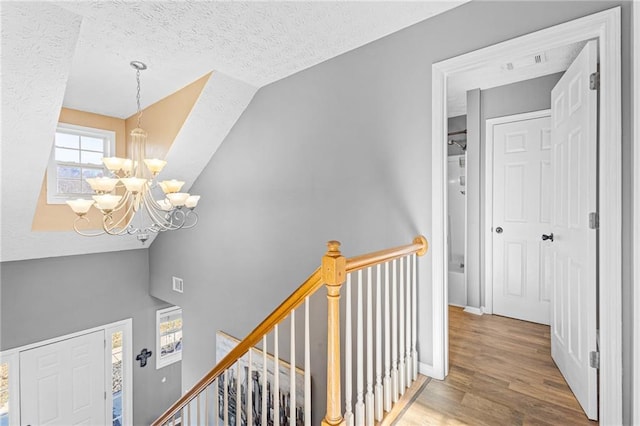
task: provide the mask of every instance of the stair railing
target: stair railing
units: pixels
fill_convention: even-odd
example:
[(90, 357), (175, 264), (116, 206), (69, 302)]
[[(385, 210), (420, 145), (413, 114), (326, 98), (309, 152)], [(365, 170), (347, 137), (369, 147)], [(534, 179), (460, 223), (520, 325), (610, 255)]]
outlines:
[[(327, 289), (327, 404), (322, 426), (353, 425), (371, 425), (382, 420), (384, 412), (389, 412), (392, 406), (417, 377), (418, 361), (416, 342), (417, 308), (417, 257), (426, 254), (428, 247), (427, 239), (419, 236), (410, 244), (347, 259), (341, 254), (339, 241), (331, 241), (318, 269), (212, 369), (160, 416), (153, 422), (151, 426), (208, 425), (213, 412), (215, 417), (214, 425), (218, 425), (218, 413), (224, 413), (221, 424), (250, 425), (311, 425), (311, 395), (309, 333), (309, 297), (325, 285)], [(274, 383), (268, 383), (268, 376), (267, 335), (273, 332), (273, 372), (281, 370), (279, 362), (278, 325), (290, 318), (291, 349), (289, 393), (284, 397), (279, 391), (274, 395), (271, 388), (279, 390), (280, 374), (272, 374)], [(304, 303), (304, 406), (299, 408), (296, 402), (295, 313)], [(347, 285), (346, 295), (345, 348), (345, 413), (341, 409), (340, 293), (345, 281)], [(355, 415), (352, 408), (353, 362), (351, 282), (355, 273), (357, 281), (357, 337), (356, 394)], [(364, 382), (365, 367), (364, 362), (363, 271), (366, 271), (366, 319), (367, 387), (365, 395)], [(253, 372), (252, 349), (262, 342), (262, 371)], [(254, 401), (250, 384), (255, 374), (261, 382), (260, 401)], [(376, 350), (373, 350), (373, 325), (374, 310), (372, 302), (375, 291), (375, 308)], [(240, 378), (243, 367), (247, 386), (243, 391)], [(376, 379), (374, 384), (373, 375), (374, 362), (376, 366)], [(384, 357), (382, 349), (384, 339)], [(229, 413), (235, 413), (232, 419)]]

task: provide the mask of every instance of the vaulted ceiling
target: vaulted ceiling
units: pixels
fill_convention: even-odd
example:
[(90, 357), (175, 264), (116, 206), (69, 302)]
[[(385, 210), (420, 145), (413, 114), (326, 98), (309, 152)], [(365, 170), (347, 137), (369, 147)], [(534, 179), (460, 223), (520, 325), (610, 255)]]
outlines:
[(32, 232), (31, 225), (61, 106), (121, 118), (129, 117), (135, 112), (134, 83), (129, 61), (140, 60), (150, 67), (144, 74), (142, 106), (150, 105), (208, 73), (213, 73), (168, 153), (169, 167), (162, 173), (185, 180), (187, 189), (202, 171), (259, 88), (461, 4), (466, 1), (401, 2), (226, 2), (138, 1), (111, 0), (107, 1), (2, 2), (0, 6), (2, 30), (2, 149), (0, 227), (0, 260), (5, 261), (141, 248), (135, 237), (81, 237), (72, 232)]

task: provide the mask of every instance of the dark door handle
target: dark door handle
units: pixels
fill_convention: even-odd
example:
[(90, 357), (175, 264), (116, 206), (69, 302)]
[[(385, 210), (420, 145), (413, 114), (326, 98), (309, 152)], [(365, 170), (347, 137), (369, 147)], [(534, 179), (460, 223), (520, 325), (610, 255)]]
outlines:
[(496, 233), (501, 234), (503, 232), (503, 228), (498, 226), (496, 229)]
[(544, 234), (542, 235), (542, 239), (543, 241), (550, 240), (552, 242), (554, 241), (554, 237), (553, 233), (548, 234), (550, 235)]

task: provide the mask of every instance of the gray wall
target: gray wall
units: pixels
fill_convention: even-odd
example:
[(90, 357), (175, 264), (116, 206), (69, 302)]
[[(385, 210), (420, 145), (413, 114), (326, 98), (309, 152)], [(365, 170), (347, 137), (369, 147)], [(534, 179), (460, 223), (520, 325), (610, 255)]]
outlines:
[[(148, 295), (148, 249), (131, 251), (8, 262), (2, 263), (0, 272), (1, 316), (1, 334), (0, 349), (5, 350), (129, 318), (133, 318), (133, 357), (144, 347), (155, 352), (155, 311), (168, 305)], [(154, 354), (145, 368), (139, 368), (139, 362), (133, 361), (133, 385), (134, 425), (148, 424), (164, 411), (168, 405), (180, 396), (181, 367), (180, 362), (156, 371)], [(161, 383), (162, 377), (166, 377), (166, 383)]]
[[(433, 63), (579, 17), (616, 6), (620, 2), (471, 2), (260, 89), (194, 186), (193, 192), (204, 195), (199, 208), (201, 219), (197, 229), (161, 235), (150, 248), (152, 294), (180, 305), (185, 309), (185, 344), (182, 376), (189, 385), (213, 365), (216, 328), (242, 337), (289, 293), (317, 266), (326, 240), (337, 239), (344, 242), (344, 252), (350, 255), (408, 242), (419, 232), (431, 238), (431, 67)], [(630, 268), (631, 169), (629, 41), (629, 3), (623, 5), (623, 149), (626, 154), (623, 164), (624, 185), (624, 295), (631, 293)], [(431, 259), (428, 254), (419, 265), (419, 327), (420, 361), (431, 364)], [(624, 303), (624, 366), (630, 366), (631, 314), (629, 303)], [(186, 279), (184, 295), (171, 294), (170, 283), (172, 274)], [(315, 391), (314, 425), (324, 412), (324, 394)], [(630, 393), (624, 393), (625, 418), (629, 424)], [(323, 369), (313, 371), (315, 382), (323, 383)], [(320, 357), (324, 354), (324, 341), (313, 342)], [(630, 376), (625, 374), (626, 387)]]

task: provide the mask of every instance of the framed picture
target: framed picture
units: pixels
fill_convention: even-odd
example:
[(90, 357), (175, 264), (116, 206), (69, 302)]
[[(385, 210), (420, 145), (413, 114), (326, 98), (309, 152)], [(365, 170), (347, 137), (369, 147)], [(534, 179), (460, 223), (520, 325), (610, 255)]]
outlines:
[[(248, 355), (246, 354), (239, 360), (240, 370), (240, 377), (238, 377), (236, 365), (232, 366), (229, 370), (218, 379), (218, 418), (223, 421), (225, 416), (224, 394), (225, 386), (227, 390), (227, 419), (229, 424), (236, 424), (237, 380), (241, 381), (241, 400), (240, 424), (247, 425), (247, 388), (251, 389), (252, 399), (251, 408), (253, 421), (251, 426), (257, 426), (262, 424), (262, 396), (266, 391), (267, 401), (267, 425), (275, 424), (274, 400), (274, 396), (280, 399), (279, 425), (288, 426), (304, 425), (304, 408), (305, 404), (304, 385), (304, 370), (295, 367), (295, 392), (296, 418), (293, 422), (290, 416), (291, 397), (290, 386), (291, 365), (283, 360), (278, 360), (279, 390), (276, 395), (274, 388), (274, 367), (276, 363), (273, 355), (267, 353), (267, 389), (264, 389), (263, 380), (263, 351), (256, 348), (251, 348), (251, 377), (248, 379)], [(219, 330), (216, 335), (216, 362), (220, 361), (238, 344), (239, 340)]]
[(164, 367), (175, 362), (181, 361), (182, 357), (182, 308), (175, 306), (156, 311), (156, 369)]

